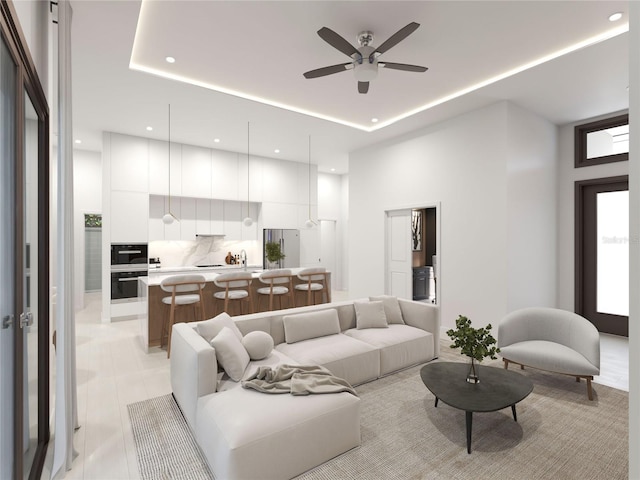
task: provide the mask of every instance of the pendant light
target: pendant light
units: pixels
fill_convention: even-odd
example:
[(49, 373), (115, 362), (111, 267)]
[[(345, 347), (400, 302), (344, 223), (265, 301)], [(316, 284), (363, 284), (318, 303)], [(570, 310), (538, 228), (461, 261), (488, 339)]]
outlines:
[(308, 218), (305, 222), (305, 226), (308, 228), (312, 228), (318, 224), (312, 220), (311, 215), (311, 135), (309, 135), (308, 148), (309, 152), (308, 153)]
[(250, 216), (249, 193), (250, 173), (249, 169), (250, 165), (250, 155), (249, 151), (250, 139), (250, 124), (248, 121), (247, 126), (247, 216), (243, 220), (243, 224), (248, 227), (253, 224), (253, 220)]
[(172, 224), (174, 220), (179, 221), (177, 217), (171, 212), (171, 147), (171, 107), (169, 103), (168, 110), (168, 211), (162, 218), (163, 223), (168, 224), (166, 225)]

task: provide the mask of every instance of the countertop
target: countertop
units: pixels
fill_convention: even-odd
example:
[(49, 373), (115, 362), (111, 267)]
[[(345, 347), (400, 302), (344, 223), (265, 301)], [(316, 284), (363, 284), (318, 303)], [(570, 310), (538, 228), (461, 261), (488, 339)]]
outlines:
[[(138, 277), (139, 282), (146, 286), (155, 286), (159, 285), (163, 279), (178, 273), (185, 273), (189, 272), (202, 274), (207, 282), (212, 282), (219, 275), (227, 271), (243, 271), (242, 267), (234, 265), (223, 267), (213, 267), (209, 268), (197, 267), (170, 267), (166, 269), (161, 268), (149, 270), (149, 276), (145, 277)], [(253, 278), (257, 278), (264, 271), (261, 266), (248, 266), (247, 271), (252, 273)], [(293, 275), (304, 268), (290, 268)]]

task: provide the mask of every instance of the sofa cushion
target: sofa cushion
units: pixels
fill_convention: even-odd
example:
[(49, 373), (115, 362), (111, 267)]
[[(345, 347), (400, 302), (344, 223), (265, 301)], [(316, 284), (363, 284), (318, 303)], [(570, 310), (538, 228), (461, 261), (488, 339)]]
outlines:
[(552, 372), (573, 375), (599, 375), (599, 369), (593, 365), (582, 355), (571, 348), (561, 344), (544, 340), (531, 340), (514, 343), (501, 348), (500, 354), (503, 358), (514, 362)]
[(251, 360), (260, 360), (267, 357), (273, 349), (274, 345), (273, 338), (268, 333), (260, 331), (253, 331), (244, 336), (242, 340), (242, 344), (248, 353)]
[(216, 479), (286, 479), (294, 477), (360, 444), (360, 399), (348, 393), (302, 396), (265, 394), (240, 387), (203, 397), (199, 400), (197, 421), (195, 427), (196, 438)]
[(356, 315), (356, 329), (377, 328), (387, 328), (388, 325), (382, 301), (372, 301), (367, 302), (357, 301), (354, 304)]
[(401, 308), (397, 297), (388, 295), (381, 295), (379, 296), (373, 296), (369, 297), (369, 301), (382, 301), (383, 303), (385, 313), (388, 324), (405, 324), (402, 314)]
[(223, 327), (229, 328), (236, 336), (240, 341), (242, 338), (242, 334), (231, 317), (225, 312), (224, 312), (214, 317), (214, 318), (196, 323), (196, 328), (199, 334), (209, 343), (214, 337), (216, 337)]
[(232, 330), (227, 327), (223, 327), (216, 337), (212, 339), (210, 343), (214, 347), (216, 354), (216, 358), (229, 377), (235, 381), (240, 381), (245, 370), (250, 360), (249, 355), (244, 347)]
[(283, 317), (285, 337), (287, 343), (293, 343), (318, 337), (340, 333), (340, 327), (338, 315), (336, 310), (332, 308), (326, 310), (316, 311), (291, 315), (287, 315)]
[(386, 375), (408, 366), (432, 360), (434, 357), (433, 334), (411, 326), (393, 324), (387, 329), (351, 329), (344, 332), (344, 334), (379, 349), (380, 353), (380, 375)]
[(378, 378), (380, 361), (378, 349), (360, 341), (340, 333), (332, 335), (309, 339), (292, 344), (277, 344), (276, 349), (303, 365), (321, 365), (330, 370), (332, 374), (346, 380), (352, 385), (358, 385)]

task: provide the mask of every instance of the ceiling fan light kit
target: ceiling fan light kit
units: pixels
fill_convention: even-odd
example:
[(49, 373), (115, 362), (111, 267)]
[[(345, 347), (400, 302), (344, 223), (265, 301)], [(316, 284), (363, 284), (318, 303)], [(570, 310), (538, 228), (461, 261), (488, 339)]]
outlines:
[(352, 58), (352, 62), (324, 67), (303, 73), (304, 77), (308, 79), (317, 78), (341, 72), (353, 68), (355, 77), (358, 82), (358, 92), (365, 95), (369, 89), (369, 82), (375, 79), (378, 74), (378, 67), (419, 73), (427, 71), (427, 67), (391, 62), (379, 62), (378, 57), (403, 40), (417, 29), (420, 25), (415, 22), (411, 22), (397, 32), (376, 48), (370, 45), (373, 41), (374, 37), (373, 33), (369, 31), (360, 32), (357, 37), (360, 47), (356, 48), (334, 31), (326, 27), (322, 27), (317, 33), (324, 40), (339, 51)]

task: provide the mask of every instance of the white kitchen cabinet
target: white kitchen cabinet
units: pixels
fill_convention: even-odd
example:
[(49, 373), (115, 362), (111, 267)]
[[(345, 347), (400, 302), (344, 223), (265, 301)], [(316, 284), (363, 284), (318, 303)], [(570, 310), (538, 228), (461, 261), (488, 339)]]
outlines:
[(148, 140), (143, 138), (113, 133), (109, 135), (110, 141), (110, 158), (111, 190), (127, 191), (134, 192), (143, 192), (147, 193), (149, 190), (149, 181)]
[(171, 168), (169, 171), (169, 159), (168, 142), (156, 140), (149, 140), (149, 193), (159, 195), (167, 195), (168, 191), (169, 181), (171, 184), (171, 192), (172, 196), (178, 196), (182, 195), (182, 145), (174, 143), (171, 144)]
[(298, 163), (265, 158), (263, 161), (262, 181), (264, 186), (262, 196), (263, 202), (285, 203), (294, 204), (298, 203), (299, 195), (298, 191), (300, 187), (298, 173)]
[(210, 200), (210, 206), (211, 210), (210, 223), (211, 234), (217, 235), (218, 234), (225, 235), (224, 214), (224, 200)]
[(182, 168), (182, 187), (181, 189), (183, 197), (198, 198), (211, 198), (212, 194), (212, 150), (207, 148), (183, 145), (182, 150), (181, 162)]
[(303, 228), (300, 229), (300, 267), (309, 267), (318, 266), (320, 263), (320, 232), (317, 227), (311, 228)]
[[(250, 215), (253, 220), (252, 226), (245, 226), (243, 222), (241, 225), (241, 240), (258, 240), (258, 221), (260, 214), (259, 209), (259, 205), (255, 203), (249, 203), (249, 209)], [(243, 213), (243, 220), (246, 215), (246, 206), (247, 208), (246, 202), (242, 205)]]
[(150, 195), (149, 200), (149, 241), (165, 240), (164, 224), (162, 220), (165, 210), (166, 196)]
[(242, 238), (242, 221), (244, 217), (242, 215), (241, 203), (234, 201), (224, 201), (224, 233), (227, 240), (236, 240)]
[(262, 202), (262, 222), (263, 228), (276, 228), (299, 229), (300, 225), (298, 219), (298, 213), (299, 205), (295, 204), (286, 204), (280, 203)]
[(181, 197), (181, 215), (180, 220), (181, 236), (181, 240), (185, 240), (194, 241), (196, 233), (196, 198)]
[(149, 211), (149, 193), (135, 192), (111, 191), (111, 243), (148, 243)]
[(211, 200), (207, 199), (196, 199), (196, 234), (204, 235), (208, 235), (212, 233), (211, 226)]
[(239, 163), (243, 160), (246, 166), (246, 154), (243, 158), (241, 154), (219, 150), (212, 150), (211, 165), (212, 198), (228, 200), (239, 200)]
[(241, 155), (238, 164), (238, 182), (239, 186), (238, 190), (239, 200), (246, 202), (247, 200), (247, 187), (249, 187), (249, 202), (261, 202), (263, 197), (263, 157), (251, 157), (249, 172), (249, 176), (247, 179), (247, 169), (246, 154), (243, 159)]
[[(318, 196), (317, 187), (317, 165), (311, 165), (311, 175), (309, 178), (309, 165), (300, 163), (297, 166), (297, 175), (298, 195), (295, 203), (302, 205), (308, 205), (310, 197), (311, 201), (311, 205), (316, 205)], [(309, 182), (311, 187), (311, 194), (309, 197)]]

